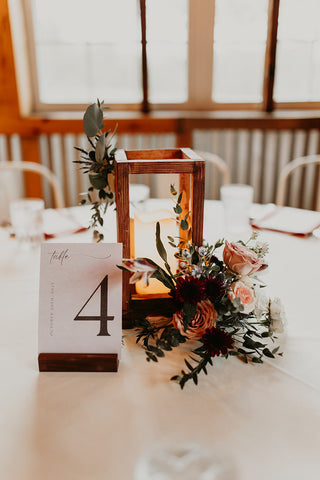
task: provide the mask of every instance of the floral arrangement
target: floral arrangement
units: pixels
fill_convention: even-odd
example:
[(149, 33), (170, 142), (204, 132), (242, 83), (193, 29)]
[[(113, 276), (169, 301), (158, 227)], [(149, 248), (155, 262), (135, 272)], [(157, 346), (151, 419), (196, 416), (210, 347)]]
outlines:
[[(120, 268), (132, 272), (130, 284), (142, 279), (147, 285), (150, 278), (156, 278), (168, 288), (175, 305), (175, 310), (171, 318), (148, 317), (136, 319), (136, 341), (142, 343), (146, 353), (146, 360), (156, 362), (169, 351), (186, 342), (192, 342), (192, 350), (189, 358), (185, 360), (186, 369), (171, 378), (183, 388), (187, 381), (192, 379), (197, 385), (200, 372), (207, 374), (207, 366), (213, 364), (212, 358), (219, 356), (236, 356), (245, 362), (262, 363), (264, 357), (273, 358), (277, 355), (282, 355), (275, 343), (276, 333), (282, 333), (285, 317), (280, 298), (270, 299), (261, 292), (263, 284), (256, 275), (268, 267), (264, 259), (268, 249), (267, 244), (257, 241), (257, 235), (254, 231), (248, 241), (229, 242), (220, 239), (213, 245), (204, 244), (199, 247), (192, 244), (188, 216), (180, 219), (182, 193), (175, 203), (174, 211), (177, 215), (177, 221), (186, 233), (187, 239), (168, 237), (169, 245), (177, 250), (175, 254), (179, 264), (178, 272), (173, 273), (167, 261), (167, 252), (161, 239), (159, 222), (156, 227), (156, 245), (159, 254), (164, 263), (164, 268), (147, 258), (126, 259)], [(171, 192), (174, 197), (177, 193), (172, 185)], [(223, 247), (221, 259), (217, 252)]]
[[(98, 226), (103, 226), (103, 215), (109, 205), (114, 203), (114, 156), (117, 148), (113, 143), (117, 128), (112, 133), (110, 129), (105, 132), (102, 131), (105, 125), (103, 123), (103, 110), (109, 108), (104, 106), (104, 102), (97, 101), (97, 103), (90, 104), (85, 112), (83, 119), (83, 127), (89, 143), (89, 147), (88, 151), (78, 147), (74, 148), (81, 153), (80, 159), (73, 162), (78, 163), (85, 174), (88, 173), (90, 185), (86, 194), (86, 198), (81, 199), (81, 204), (86, 204), (87, 200), (92, 206), (92, 213), (90, 227), (94, 229), (94, 238), (98, 241), (103, 240), (103, 234), (98, 230)], [(97, 195), (92, 194), (95, 190)]]

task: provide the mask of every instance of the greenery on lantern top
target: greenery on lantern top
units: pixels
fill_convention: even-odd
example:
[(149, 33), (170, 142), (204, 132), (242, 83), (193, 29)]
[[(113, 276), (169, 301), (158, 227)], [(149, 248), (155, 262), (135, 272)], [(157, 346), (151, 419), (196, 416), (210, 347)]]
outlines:
[(85, 205), (88, 201), (92, 206), (92, 213), (90, 227), (95, 230), (95, 235), (98, 241), (103, 240), (103, 234), (97, 230), (98, 225), (103, 226), (103, 216), (108, 206), (114, 203), (114, 157), (117, 147), (113, 143), (117, 128), (112, 133), (111, 128), (105, 132), (102, 131), (105, 126), (103, 123), (103, 111), (109, 107), (104, 106), (104, 101), (98, 101), (88, 106), (83, 117), (83, 128), (88, 140), (89, 146), (88, 150), (84, 150), (83, 148), (75, 147), (81, 154), (79, 159), (73, 162), (79, 164), (84, 174), (88, 174), (90, 185), (87, 192), (85, 193), (86, 197), (80, 203)]
[[(213, 364), (212, 358), (218, 356), (228, 357), (236, 356), (244, 362), (263, 363), (263, 357), (273, 358), (277, 355), (282, 355), (274, 344), (275, 334), (283, 332), (284, 311), (279, 298), (270, 299), (261, 292), (261, 287), (265, 286), (256, 275), (267, 267), (264, 257), (268, 250), (266, 243), (257, 241), (257, 233), (253, 232), (248, 241), (229, 242), (219, 238), (213, 245), (204, 243), (201, 247), (192, 244), (192, 235), (188, 214), (184, 216), (181, 205), (182, 193), (178, 194), (172, 185), (171, 192), (174, 197), (178, 196), (174, 208), (177, 222), (185, 233), (184, 238), (168, 236), (168, 242), (171, 247), (175, 248), (179, 266), (177, 272), (173, 273), (167, 261), (167, 252), (161, 238), (159, 222), (156, 227), (156, 248), (163, 262), (164, 268), (148, 258), (124, 259), (121, 268), (134, 274), (130, 277), (130, 284), (143, 279), (147, 285), (150, 278), (155, 278), (167, 287), (175, 308), (171, 317), (156, 317), (136, 318), (136, 343), (141, 342), (145, 350), (147, 360), (156, 362), (168, 352), (186, 342), (191, 342), (192, 348), (190, 358), (184, 360), (185, 369), (170, 379), (179, 383), (182, 389), (190, 379), (197, 385), (199, 373), (207, 374), (207, 366)], [(223, 251), (219, 258), (218, 250), (222, 247)]]

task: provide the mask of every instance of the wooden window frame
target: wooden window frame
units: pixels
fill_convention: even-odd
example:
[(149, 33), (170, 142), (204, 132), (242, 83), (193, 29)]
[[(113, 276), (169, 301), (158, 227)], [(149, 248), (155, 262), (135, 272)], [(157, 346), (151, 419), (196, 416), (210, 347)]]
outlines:
[[(280, 0), (269, 0), (268, 13), (268, 26), (261, 102), (245, 103), (220, 103), (212, 100), (213, 50), (213, 37), (215, 0), (201, 0), (201, 9), (198, 0), (189, 0), (188, 82), (188, 101), (181, 103), (150, 103), (148, 92), (148, 66), (146, 28), (146, 0), (139, 0), (141, 21), (142, 81), (142, 87), (143, 99), (141, 103), (110, 103), (112, 110), (117, 111), (147, 112), (154, 111), (209, 111), (253, 111), (270, 112), (280, 110), (320, 110), (320, 102), (275, 102), (273, 98), (277, 43), (277, 32)], [(49, 104), (40, 102), (39, 94), (35, 47), (32, 24), (31, 0), (15, 0), (22, 10), (25, 23), (24, 27), (26, 34), (29, 70), (27, 75), (23, 75), (24, 79), (28, 76), (28, 83), (30, 92), (27, 109), (29, 114), (35, 113), (40, 114), (47, 112), (82, 111), (86, 108), (86, 104)], [(20, 46), (15, 49), (17, 53), (21, 46), (21, 41)], [(18, 85), (20, 75), (18, 67)], [(196, 55), (201, 50), (202, 55)]]

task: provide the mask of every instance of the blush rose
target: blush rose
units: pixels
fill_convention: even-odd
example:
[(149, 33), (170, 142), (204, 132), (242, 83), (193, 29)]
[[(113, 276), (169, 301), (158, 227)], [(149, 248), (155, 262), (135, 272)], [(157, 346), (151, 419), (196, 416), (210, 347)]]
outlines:
[(181, 310), (173, 314), (173, 325), (179, 330), (182, 335), (186, 336), (191, 339), (200, 339), (205, 333), (207, 329), (210, 329), (215, 326), (215, 321), (217, 317), (217, 313), (211, 302), (208, 300), (203, 300), (197, 303), (197, 310), (186, 331), (184, 331), (183, 318), (183, 311)]
[(243, 281), (238, 281), (230, 284), (230, 289), (228, 295), (229, 298), (232, 302), (236, 298), (240, 298), (241, 303), (244, 307), (243, 313), (247, 314), (253, 312), (255, 305), (255, 298), (253, 290), (247, 285)]
[(267, 267), (267, 266), (261, 258), (259, 258), (257, 254), (245, 246), (238, 243), (231, 242), (225, 241), (225, 245), (223, 253), (223, 259), (228, 268), (234, 272), (242, 276), (246, 276), (259, 271)]

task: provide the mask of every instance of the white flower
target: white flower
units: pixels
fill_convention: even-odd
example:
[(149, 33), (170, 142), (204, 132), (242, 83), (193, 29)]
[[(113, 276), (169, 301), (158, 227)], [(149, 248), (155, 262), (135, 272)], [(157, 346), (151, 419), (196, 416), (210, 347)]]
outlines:
[(262, 242), (258, 241), (259, 242), (256, 242), (255, 250), (259, 257), (263, 258), (268, 252), (269, 251), (269, 247), (267, 243), (266, 242)]
[(182, 257), (187, 259), (191, 257), (190, 253), (187, 249), (183, 249), (181, 253)]
[(280, 298), (276, 297), (271, 301), (270, 306), (270, 331), (273, 332), (282, 333), (284, 330), (284, 325), (286, 321), (286, 318), (284, 308)]
[(201, 266), (197, 266), (199, 265), (193, 266), (192, 264), (192, 275), (197, 278), (200, 278), (202, 274), (203, 270), (203, 267)]
[(261, 288), (256, 286), (254, 289), (255, 293), (255, 297), (256, 299), (254, 313), (257, 319), (258, 320), (259, 320), (263, 319), (264, 315), (268, 313), (269, 307), (269, 298), (261, 292)]

